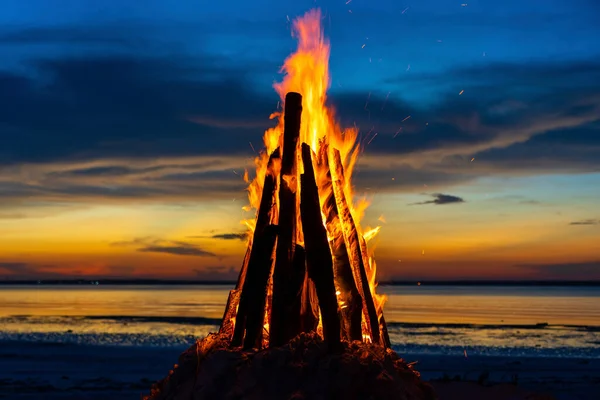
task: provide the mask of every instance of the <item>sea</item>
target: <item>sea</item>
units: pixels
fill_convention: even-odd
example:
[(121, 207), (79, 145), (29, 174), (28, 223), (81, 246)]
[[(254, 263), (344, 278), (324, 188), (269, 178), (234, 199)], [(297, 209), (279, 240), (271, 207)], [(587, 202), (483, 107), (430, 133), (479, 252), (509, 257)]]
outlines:
[[(377, 291), (387, 295), (384, 311), (393, 348), (400, 354), (531, 357), (600, 358), (600, 286), (526, 286), (424, 285), (381, 285)], [(217, 330), (231, 285), (49, 285), (0, 285), (0, 342), (68, 343), (85, 345), (183, 348)]]

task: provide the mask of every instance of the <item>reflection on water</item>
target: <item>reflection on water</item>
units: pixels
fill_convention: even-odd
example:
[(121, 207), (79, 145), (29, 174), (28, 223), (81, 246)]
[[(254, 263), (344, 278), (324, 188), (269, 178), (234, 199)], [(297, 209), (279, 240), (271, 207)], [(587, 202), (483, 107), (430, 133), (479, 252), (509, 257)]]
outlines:
[[(387, 322), (499, 324), (527, 324), (546, 323), (558, 325), (600, 325), (600, 287), (507, 287), (413, 286), (383, 286), (378, 289), (389, 296), (384, 308)], [(221, 318), (230, 287), (226, 286), (66, 286), (40, 286), (0, 287), (0, 316), (19, 315), (110, 316), (144, 316)]]
[[(534, 354), (579, 357), (600, 357), (600, 288), (548, 287), (430, 287), (383, 286), (379, 290), (389, 296), (384, 309), (391, 339), (395, 348), (403, 353), (461, 353), (466, 349), (475, 354)], [(217, 329), (230, 288), (225, 286), (40, 286), (0, 287), (0, 340), (25, 340), (71, 342), (88, 344), (182, 346)]]

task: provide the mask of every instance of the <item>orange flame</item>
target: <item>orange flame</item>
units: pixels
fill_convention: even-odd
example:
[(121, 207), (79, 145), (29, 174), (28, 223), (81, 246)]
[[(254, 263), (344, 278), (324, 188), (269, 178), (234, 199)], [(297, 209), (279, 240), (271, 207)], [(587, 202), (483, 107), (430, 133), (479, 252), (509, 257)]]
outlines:
[[(328, 144), (329, 153), (328, 158), (332, 160), (332, 148), (339, 150), (344, 170), (344, 191), (347, 202), (359, 233), (366, 242), (378, 233), (379, 227), (363, 235), (359, 224), (369, 203), (365, 200), (358, 201), (355, 205), (351, 177), (359, 153), (358, 132), (356, 127), (342, 129), (336, 119), (334, 109), (327, 104), (327, 90), (330, 86), (329, 67), (330, 44), (323, 32), (320, 10), (314, 9), (294, 21), (292, 34), (298, 41), (298, 49), (286, 59), (280, 72), (285, 73), (282, 81), (274, 84), (274, 88), (280, 96), (283, 111), (286, 94), (290, 92), (302, 93), (303, 103), (302, 120), (300, 134), (300, 141), (309, 144), (315, 153), (319, 154), (320, 146), (324, 143)], [(258, 209), (261, 198), (263, 182), (265, 177), (269, 155), (278, 147), (283, 146), (284, 115), (282, 110), (271, 114), (271, 119), (277, 119), (277, 125), (267, 130), (263, 137), (265, 149), (255, 160), (256, 170), (255, 178), (249, 183), (248, 192), (250, 207), (245, 209)], [(384, 299), (375, 293), (375, 263), (370, 256), (366, 265), (368, 280), (378, 313), (381, 315)], [(255, 226), (255, 219), (242, 221), (252, 231)], [(325, 176), (317, 170), (317, 183), (320, 187)], [(322, 206), (324, 200), (320, 198)], [(367, 254), (363, 255), (367, 260)]]

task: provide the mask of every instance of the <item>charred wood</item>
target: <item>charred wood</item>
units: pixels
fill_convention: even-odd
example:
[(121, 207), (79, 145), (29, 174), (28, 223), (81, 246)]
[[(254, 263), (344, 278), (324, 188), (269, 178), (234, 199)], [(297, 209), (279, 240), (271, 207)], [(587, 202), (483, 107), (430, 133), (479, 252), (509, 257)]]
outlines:
[(273, 291), (270, 327), (270, 346), (281, 346), (299, 333), (290, 329), (293, 320), (300, 320), (299, 308), (297, 314), (292, 314), (286, 299), (290, 291), (294, 290), (292, 281), (295, 275), (294, 268), (294, 256), (296, 237), (296, 225), (297, 217), (296, 213), (298, 202), (296, 194), (298, 185), (296, 164), (298, 141), (300, 133), (300, 127), (302, 107), (302, 96), (297, 93), (291, 92), (286, 95), (284, 125), (282, 166), (279, 181), (279, 231), (277, 243), (275, 266), (273, 273)]
[(304, 166), (304, 173), (301, 177), (301, 196), (300, 209), (302, 226), (304, 233), (308, 274), (315, 285), (322, 318), (324, 340), (328, 342), (332, 351), (340, 348), (340, 321), (338, 317), (338, 310), (335, 292), (332, 257), (327, 238), (327, 234), (322, 222), (318, 193), (312, 161), (311, 148), (303, 142), (302, 147), (302, 158)]
[(274, 207), (276, 184), (276, 165), (279, 161), (279, 148), (271, 154), (267, 167), (257, 219), (247, 270), (243, 284), (236, 319), (235, 327), (231, 345), (240, 346), (243, 340), (246, 347), (260, 346), (266, 298), (266, 291), (273, 261), (273, 251), (277, 237), (275, 227), (269, 224)]
[(352, 270), (355, 282), (363, 301), (363, 312), (368, 329), (373, 343), (380, 343), (379, 322), (372, 295), (370, 291), (369, 284), (366, 272), (361, 249), (361, 245), (358, 232), (344, 193), (344, 175), (343, 166), (340, 153), (337, 149), (333, 149), (333, 166), (335, 173), (335, 179), (333, 182), (334, 193), (338, 210), (338, 214), (340, 219), (343, 233), (352, 266)]
[(333, 256), (333, 261), (335, 281), (340, 292), (338, 299), (342, 302), (340, 308), (340, 312), (343, 325), (343, 336), (348, 340), (362, 340), (362, 299), (355, 283), (349, 258), (342, 230), (333, 189), (327, 154), (327, 144), (322, 149), (320, 160), (321, 167), (327, 171), (325, 180), (320, 190), (321, 196), (325, 197), (324, 203), (322, 209), (326, 217), (326, 226), (331, 245), (330, 246)]

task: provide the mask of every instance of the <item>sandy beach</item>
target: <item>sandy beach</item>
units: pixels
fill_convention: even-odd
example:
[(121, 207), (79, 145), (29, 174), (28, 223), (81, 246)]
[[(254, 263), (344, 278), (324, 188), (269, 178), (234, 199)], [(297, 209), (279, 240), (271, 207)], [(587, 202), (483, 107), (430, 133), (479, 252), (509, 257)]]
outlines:
[[(135, 399), (148, 391), (152, 383), (166, 374), (177, 360), (178, 354), (187, 347), (100, 346), (65, 343), (40, 343), (20, 341), (1, 341), (0, 346), (0, 398), (11, 399), (48, 399), (55, 400), (78, 399), (92, 400), (109, 399)], [(597, 399), (600, 388), (600, 360), (538, 357), (525, 357), (517, 360), (511, 357), (475, 356), (442, 356), (411, 354), (401, 354), (409, 362), (417, 361), (416, 368), (437, 390), (441, 400), (452, 399), (475, 399), (484, 394), (488, 400), (499, 399), (525, 399), (529, 393), (548, 394), (559, 400)]]

